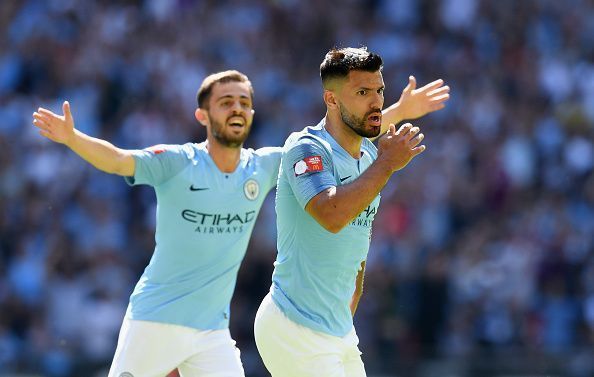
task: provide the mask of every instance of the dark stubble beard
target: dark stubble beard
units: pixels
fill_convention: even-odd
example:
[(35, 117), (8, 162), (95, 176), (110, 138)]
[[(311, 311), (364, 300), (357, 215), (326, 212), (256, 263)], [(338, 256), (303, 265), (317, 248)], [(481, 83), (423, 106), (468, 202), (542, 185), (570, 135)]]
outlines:
[(242, 146), (245, 140), (249, 134), (249, 127), (246, 122), (247, 132), (242, 133), (244, 134), (236, 137), (230, 136), (223, 132), (224, 125), (213, 119), (209, 115), (209, 120), (211, 127), (211, 132), (214, 138), (222, 145), (229, 148), (238, 148)]
[(373, 138), (378, 136), (381, 130), (381, 127), (371, 127), (368, 129), (365, 128), (365, 123), (369, 115), (376, 112), (380, 112), (380, 109), (372, 110), (367, 113), (361, 118), (357, 118), (354, 114), (350, 113), (343, 104), (339, 102), (340, 113), (342, 121), (358, 135), (362, 137), (369, 138)]

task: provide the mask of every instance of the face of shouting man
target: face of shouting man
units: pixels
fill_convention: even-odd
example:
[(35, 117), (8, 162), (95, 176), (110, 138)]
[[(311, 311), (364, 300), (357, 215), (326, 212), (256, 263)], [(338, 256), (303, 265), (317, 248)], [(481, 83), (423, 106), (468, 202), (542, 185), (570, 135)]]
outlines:
[(352, 70), (344, 81), (335, 92), (336, 99), (340, 112), (341, 119), (353, 132), (362, 137), (372, 138), (378, 136), (381, 130), (382, 112), (384, 101), (384, 84), (382, 75), (380, 71), (372, 72), (357, 70)]
[(249, 134), (254, 114), (250, 83), (248, 82), (241, 82), (231, 81), (223, 83), (218, 82), (213, 85), (206, 108), (198, 109), (196, 113), (201, 112), (203, 116), (198, 120), (207, 127), (207, 132), (210, 140), (210, 135), (218, 143), (222, 146), (230, 148), (240, 148)]

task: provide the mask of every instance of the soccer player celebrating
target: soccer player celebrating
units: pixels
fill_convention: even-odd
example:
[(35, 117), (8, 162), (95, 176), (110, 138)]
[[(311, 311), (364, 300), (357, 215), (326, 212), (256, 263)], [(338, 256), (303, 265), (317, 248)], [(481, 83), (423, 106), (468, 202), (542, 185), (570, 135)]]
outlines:
[(75, 129), (69, 103), (63, 103), (63, 118), (43, 108), (34, 114), (34, 124), (39, 127), (42, 135), (67, 146), (98, 169), (123, 176), (130, 185), (147, 184), (153, 186), (157, 195), (156, 246), (150, 262), (134, 289), (122, 327), (109, 376), (163, 376), (177, 367), (183, 376), (214, 375), (243, 376), (243, 369), (238, 352), (228, 330), (230, 302), (235, 285), (238, 270), (245, 253), (253, 226), (266, 194), (275, 186), (280, 158), (279, 148), (243, 149), (242, 144), (249, 134), (254, 112), (252, 108), (253, 88), (247, 77), (236, 71), (226, 71), (209, 76), (203, 82), (197, 94), (198, 108), (195, 112), (195, 118), (207, 128), (207, 140), (201, 143), (189, 143), (182, 145), (159, 145), (143, 150), (122, 150), (105, 141), (90, 137)]
[[(133, 291), (121, 329), (109, 377), (137, 376), (150, 377), (163, 376), (177, 367), (182, 376), (245, 376), (239, 355), (229, 331), (229, 308), (240, 264), (245, 254), (254, 223), (266, 195), (276, 183), (282, 148), (271, 147), (254, 150), (241, 147), (249, 133), (253, 118), (253, 88), (247, 77), (238, 71), (226, 71), (213, 74), (205, 78), (198, 92), (195, 117), (207, 130), (207, 138), (204, 142), (179, 145), (159, 145), (142, 150), (123, 150), (106, 141), (91, 137), (75, 129), (69, 103), (64, 101), (62, 116), (40, 107), (33, 115), (35, 124), (43, 136), (67, 146), (85, 160), (102, 171), (123, 176), (130, 185), (145, 184), (153, 186), (157, 197), (156, 246), (150, 262)], [(413, 118), (443, 107), (445, 87), (440, 79), (417, 90), (411, 80), (400, 99), (387, 113), (399, 122), (405, 116)]]
[[(255, 324), (256, 345), (267, 368), (273, 377), (362, 377), (365, 372), (352, 319), (358, 299), (354, 294), (357, 281), (359, 294), (371, 235), (372, 222), (380, 201), (380, 191), (393, 173), (402, 169), (416, 156), (425, 150), (419, 128), (406, 123), (396, 131), (394, 124), (382, 127), (382, 108), (384, 104), (384, 83), (381, 71), (383, 59), (364, 48), (346, 48), (330, 50), (321, 65), (320, 72), (324, 90), (323, 96), (327, 109), (326, 116), (318, 125), (290, 135), (284, 145), (276, 195), (278, 247), (270, 294), (265, 297), (257, 313)], [(383, 130), (388, 130), (379, 140), (379, 150), (368, 138), (377, 137)]]

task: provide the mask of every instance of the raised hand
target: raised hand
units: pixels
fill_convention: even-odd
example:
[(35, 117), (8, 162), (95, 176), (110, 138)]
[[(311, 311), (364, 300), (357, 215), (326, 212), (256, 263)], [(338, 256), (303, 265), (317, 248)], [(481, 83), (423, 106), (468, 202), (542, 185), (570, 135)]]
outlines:
[(415, 77), (410, 75), (408, 84), (402, 92), (401, 96), (398, 102), (399, 106), (399, 114), (402, 119), (415, 119), (423, 116), (427, 114), (441, 109), (445, 107), (445, 103), (449, 98), (450, 86), (444, 86), (444, 81), (441, 79), (436, 80), (420, 88), (416, 88), (417, 83)]
[(62, 106), (64, 115), (58, 115), (49, 110), (40, 107), (37, 111), (33, 113), (33, 125), (39, 128), (39, 133), (43, 136), (53, 141), (67, 145), (74, 139), (74, 123), (69, 104), (66, 100)]
[(379, 139), (378, 160), (382, 160), (391, 168), (393, 172), (400, 170), (406, 166), (413, 158), (425, 150), (425, 145), (419, 145), (424, 138), (424, 135), (420, 131), (419, 127), (416, 127), (407, 122), (396, 131), (394, 124), (390, 124), (387, 132)]

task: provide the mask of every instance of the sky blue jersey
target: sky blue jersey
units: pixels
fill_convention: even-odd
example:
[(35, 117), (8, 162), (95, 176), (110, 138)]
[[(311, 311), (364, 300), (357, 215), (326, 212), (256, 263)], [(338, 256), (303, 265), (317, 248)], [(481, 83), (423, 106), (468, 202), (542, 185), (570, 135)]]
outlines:
[(302, 131), (291, 134), (284, 145), (276, 195), (276, 204), (278, 239), (278, 253), (273, 275), (271, 291), (273, 300), (291, 320), (314, 330), (337, 336), (345, 336), (353, 327), (350, 304), (361, 262), (366, 259), (370, 242), (372, 222), (378, 207), (380, 199), (379, 194), (362, 213), (339, 232), (335, 234), (326, 230), (304, 210), (307, 203), (317, 194), (333, 186), (344, 185), (356, 179), (368, 168), (377, 157), (377, 148), (365, 137), (362, 142), (360, 159), (355, 159), (339, 145), (325, 129), (323, 121), (315, 127), (307, 127)]
[(205, 142), (199, 144), (171, 145), (159, 145), (143, 150), (134, 151), (136, 168), (134, 177), (125, 177), (130, 185), (145, 184), (153, 186), (157, 197), (155, 249), (150, 261), (131, 295), (127, 313), (128, 318), (181, 325), (203, 330), (228, 328), (229, 308), (240, 264), (245, 254), (253, 227), (266, 194), (275, 186), (280, 160), (281, 148), (242, 149), (239, 165), (233, 173), (224, 173), (219, 170), (208, 153)]

